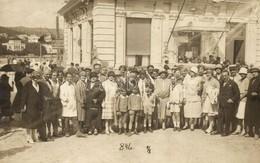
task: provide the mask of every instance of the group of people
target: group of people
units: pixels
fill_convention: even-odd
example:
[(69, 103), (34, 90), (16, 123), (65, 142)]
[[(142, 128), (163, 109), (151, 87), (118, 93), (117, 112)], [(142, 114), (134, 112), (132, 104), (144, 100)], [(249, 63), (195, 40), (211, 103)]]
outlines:
[(159, 128), (164, 129), (173, 127), (173, 131), (179, 132), (186, 129), (193, 131), (197, 128), (202, 128), (206, 133), (214, 135), (219, 133), (223, 136), (227, 136), (231, 134), (237, 134), (245, 136), (259, 138), (260, 118), (260, 80), (258, 67), (249, 69), (245, 66), (230, 66), (229, 69), (223, 69), (221, 65), (217, 65), (214, 69), (206, 68), (200, 65), (186, 69), (182, 67), (167, 68), (167, 71), (156, 69), (151, 65), (144, 68), (127, 67), (123, 65), (117, 70), (111, 71), (97, 63), (92, 68), (78, 68), (71, 64), (71, 66), (63, 70), (47, 68), (40, 71), (34, 71), (31, 69), (27, 69), (25, 77), (17, 72), (15, 82), (18, 91), (11, 108), (17, 113), (21, 112), (27, 133), (27, 139), (28, 143), (34, 143), (36, 140), (36, 132), (39, 131), (39, 139), (43, 141), (53, 140), (53, 137), (68, 136), (74, 134), (78, 137), (85, 137), (92, 134), (97, 135), (101, 133), (109, 134), (117, 132), (120, 135), (124, 133), (130, 137), (133, 133), (138, 135), (140, 131), (147, 133)]

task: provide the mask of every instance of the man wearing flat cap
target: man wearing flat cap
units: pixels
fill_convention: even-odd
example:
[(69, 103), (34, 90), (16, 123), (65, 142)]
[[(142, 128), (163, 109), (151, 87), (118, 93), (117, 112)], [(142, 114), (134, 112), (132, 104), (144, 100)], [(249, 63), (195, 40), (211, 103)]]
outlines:
[(87, 136), (83, 134), (84, 132), (84, 124), (86, 117), (85, 119), (86, 114), (85, 110), (86, 100), (86, 82), (85, 84), (86, 77), (86, 73), (85, 71), (81, 71), (79, 74), (79, 79), (77, 83), (76, 84), (75, 91), (76, 89), (76, 95), (77, 107), (78, 125), (78, 130), (76, 134), (77, 137), (85, 137)]
[[(259, 137), (260, 119), (260, 106), (260, 82), (259, 69), (257, 68), (252, 68), (251, 71), (253, 78), (250, 80), (248, 89), (247, 94), (247, 99), (246, 103), (244, 124), (245, 126), (245, 131), (247, 131), (248, 132), (244, 135), (253, 137), (254, 135), (255, 139), (258, 139)], [(255, 129), (254, 133), (253, 131), (253, 126)]]
[(239, 81), (241, 78), (238, 73), (238, 66), (236, 65), (230, 65), (229, 67), (230, 75), (230, 79), (236, 82), (237, 83), (239, 83)]
[(155, 95), (157, 98), (159, 103), (158, 112), (158, 117), (159, 121), (162, 125), (162, 129), (164, 130), (166, 126), (165, 125), (166, 111), (166, 107), (170, 93), (170, 87), (171, 83), (170, 79), (167, 78), (168, 73), (166, 72), (168, 71), (162, 71), (159, 73), (160, 77), (161, 78), (156, 79), (155, 82), (154, 86), (155, 90)]
[(51, 130), (51, 124), (53, 124), (52, 113), (51, 108), (53, 97), (52, 92), (53, 90), (50, 79), (51, 75), (51, 70), (47, 69), (45, 69), (43, 73), (42, 79), (38, 81), (41, 83), (40, 85), (42, 89), (43, 99), (43, 118), (45, 123), (48, 130), (48, 138), (51, 140), (53, 140)]

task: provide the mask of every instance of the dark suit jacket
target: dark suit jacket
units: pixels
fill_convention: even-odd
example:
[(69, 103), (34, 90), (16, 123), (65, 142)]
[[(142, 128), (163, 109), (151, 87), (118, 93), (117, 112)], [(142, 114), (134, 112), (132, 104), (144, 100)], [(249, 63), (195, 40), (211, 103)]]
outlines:
[[(224, 87), (224, 83), (223, 80), (220, 84), (220, 90), (219, 97), (220, 107), (224, 107), (235, 108), (235, 107), (239, 100), (240, 96), (240, 92), (238, 86), (233, 80), (229, 79), (229, 80)], [(227, 103), (228, 99), (234, 100), (232, 101), (235, 103)]]
[[(255, 122), (253, 123), (256, 124), (260, 125), (260, 76), (256, 77), (258, 78), (252, 78), (250, 81), (247, 94), (247, 98), (245, 112), (245, 124), (251, 124), (251, 122)], [(257, 93), (257, 96), (254, 96), (250, 95), (254, 92)]]
[[(103, 101), (105, 97), (105, 91), (100, 81), (97, 81), (92, 88), (90, 88), (91, 84), (91, 82), (89, 81), (87, 82), (86, 99), (86, 109), (95, 108), (99, 109), (103, 108), (101, 106)], [(97, 99), (97, 103), (94, 103), (93, 99)]]
[(37, 128), (38, 125), (41, 117), (42, 109), (42, 95), (41, 88), (39, 88), (39, 92), (38, 93), (32, 85), (32, 81), (30, 81), (25, 84), (25, 85), (22, 92), (21, 104), (20, 108), (23, 109), (25, 105), (26, 107), (26, 111), (23, 115), (24, 124), (29, 128)]

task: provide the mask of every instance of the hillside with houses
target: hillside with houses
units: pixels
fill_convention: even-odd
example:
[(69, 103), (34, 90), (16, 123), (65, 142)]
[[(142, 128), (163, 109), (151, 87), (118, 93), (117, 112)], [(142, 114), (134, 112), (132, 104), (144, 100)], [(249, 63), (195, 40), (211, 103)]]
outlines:
[[(50, 54), (57, 54), (59, 49), (62, 49), (63, 32), (60, 28), (59, 33), (59, 39), (57, 39), (57, 33), (56, 29), (42, 28), (38, 28), (16, 27), (1, 27), (0, 25), (0, 56), (15, 56), (38, 55), (43, 54), (41, 55)], [(41, 42), (41, 47), (40, 45)]]

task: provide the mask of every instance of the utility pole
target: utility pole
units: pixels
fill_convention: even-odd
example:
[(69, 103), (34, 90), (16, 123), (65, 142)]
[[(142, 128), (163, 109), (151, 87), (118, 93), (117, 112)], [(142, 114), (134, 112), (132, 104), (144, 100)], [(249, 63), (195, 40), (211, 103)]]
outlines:
[(41, 43), (42, 42), (39, 42), (40, 48), (40, 66), (42, 62), (42, 47), (40, 46), (42, 46)]

